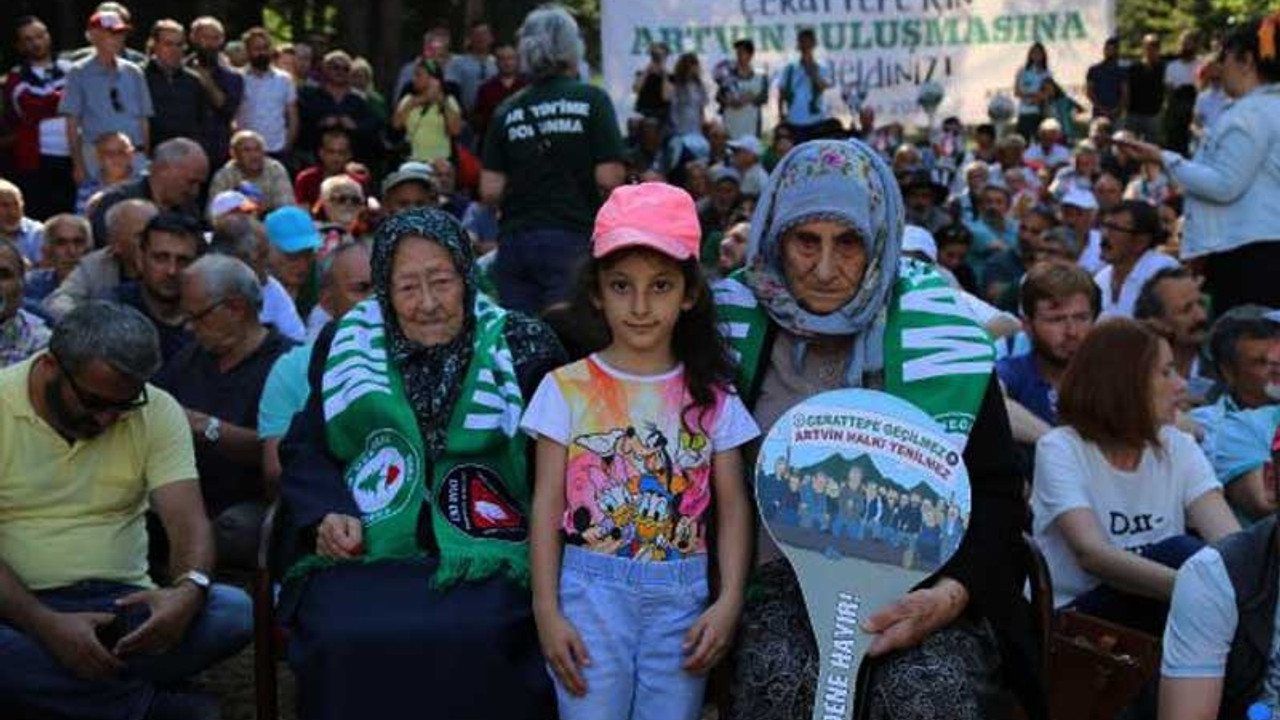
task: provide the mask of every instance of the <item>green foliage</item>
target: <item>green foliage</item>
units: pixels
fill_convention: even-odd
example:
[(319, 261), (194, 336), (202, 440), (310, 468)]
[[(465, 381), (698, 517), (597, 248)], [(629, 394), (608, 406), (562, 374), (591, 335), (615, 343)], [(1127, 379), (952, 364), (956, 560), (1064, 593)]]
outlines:
[(1142, 36), (1147, 33), (1158, 33), (1161, 37), (1162, 51), (1169, 53), (1176, 52), (1180, 34), (1187, 30), (1196, 30), (1206, 39), (1218, 37), (1233, 23), (1280, 10), (1280, 3), (1275, 0), (1117, 0), (1117, 30), (1122, 40), (1122, 46), (1127, 53), (1136, 53)]

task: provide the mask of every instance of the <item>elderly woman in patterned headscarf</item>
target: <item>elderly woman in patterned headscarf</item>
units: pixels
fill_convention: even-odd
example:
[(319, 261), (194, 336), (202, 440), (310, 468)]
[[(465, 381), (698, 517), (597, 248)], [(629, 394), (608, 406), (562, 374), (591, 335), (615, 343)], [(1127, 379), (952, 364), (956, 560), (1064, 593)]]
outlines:
[(282, 445), (285, 544), (297, 544), (281, 604), (291, 630), (290, 659), (299, 679), (300, 717), (321, 718), (429, 716), (443, 717), (543, 718), (551, 714), (551, 688), (539, 648), (528, 595), (527, 516), (530, 490), (525, 441), (517, 426), (525, 402), (545, 372), (565, 362), (563, 352), (550, 330), (540, 322), (501, 309), (476, 289), (477, 271), (466, 234), (454, 218), (437, 209), (413, 209), (395, 215), (378, 228), (370, 263), (375, 294), (332, 324), (318, 339), (310, 364), (311, 397)]
[[(900, 255), (904, 204), (891, 171), (872, 149), (857, 141), (816, 141), (794, 147), (775, 168), (755, 212), (745, 268), (716, 286), (717, 308), (740, 366), (737, 386), (761, 428), (769, 427), (790, 407), (819, 392), (849, 387), (880, 390), (908, 400), (935, 417), (962, 448), (971, 480), (973, 509), (969, 532), (954, 558), (919, 587), (866, 620), (863, 627), (876, 635), (868, 652), (875, 660), (860, 696), (873, 718), (984, 718), (1001, 716), (995, 707), (1002, 678), (1016, 687), (1031, 718), (1044, 716), (1037, 679), (1027, 674), (1035, 656), (1022, 641), (1031, 616), (1021, 594), (1025, 578), (1016, 554), (1025, 513), (1021, 479), (998, 386), (993, 378), (990, 342), (945, 282), (926, 264)], [(763, 530), (758, 536), (758, 559), (735, 650), (730, 716), (742, 720), (790, 720), (811, 715), (818, 675), (818, 654), (795, 574)], [(927, 360), (938, 348), (917, 338), (945, 333), (947, 351), (931, 365)], [(906, 372), (909, 363), (923, 359), (933, 373)]]

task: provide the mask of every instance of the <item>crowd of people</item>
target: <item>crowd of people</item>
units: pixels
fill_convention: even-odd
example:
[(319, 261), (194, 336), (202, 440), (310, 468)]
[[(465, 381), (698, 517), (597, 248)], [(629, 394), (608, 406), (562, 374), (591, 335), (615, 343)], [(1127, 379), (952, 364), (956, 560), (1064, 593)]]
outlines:
[[(776, 516), (836, 543), (876, 543), (906, 566), (944, 564), (926, 583), (867, 617), (866, 718), (1001, 718), (1011, 693), (1031, 719), (1047, 716), (1019, 541), (1030, 530), (1048, 558), (1055, 603), (1164, 638), (1157, 711), (1163, 720), (1239, 717), (1254, 703), (1276, 708), (1277, 492), (1271, 454), (1280, 445), (1280, 238), (1268, 214), (1280, 191), (1280, 15), (1243, 23), (1210, 40), (1187, 33), (1169, 58), (1151, 35), (1131, 62), (1113, 38), (1085, 78), (1055, 78), (1046, 47), (1032, 44), (1010, 90), (1011, 117), (919, 128), (877, 122), (872, 89), (845, 120), (833, 114), (837, 81), (812, 29), (798, 32), (796, 58), (771, 76), (757, 67), (750, 39), (707, 73), (698, 56), (655, 43), (634, 78), (631, 116), (591, 81), (576, 20), (554, 4), (532, 11), (508, 44), (478, 21), (459, 49), (443, 24), (383, 87), (366, 60), (316, 41), (287, 45), (259, 26), (232, 39), (217, 17), (156, 21), (137, 50), (128, 7), (104, 1), (86, 19), (87, 47), (57, 49), (39, 17), (19, 18), (0, 134), (0, 584), (0, 708), (43, 718), (218, 718), (218, 703), (186, 682), (250, 643), (252, 610), (237, 582), (256, 567), (267, 508), (277, 505), (272, 562), (301, 718), (389, 717), (428, 702), (441, 718), (695, 718), (712, 696), (729, 718), (780, 720), (808, 716), (817, 696), (818, 654), (796, 576), (761, 523)], [(751, 491), (758, 437), (791, 407), (819, 391), (861, 386), (908, 398), (947, 427), (972, 478), (972, 511), (863, 479), (771, 467)], [(944, 375), (924, 381), (902, 373), (904, 339), (940, 315), (975, 343), (947, 345)], [(1154, 717), (1155, 692), (1133, 711)], [(1084, 80), (1086, 99), (1063, 90)]]

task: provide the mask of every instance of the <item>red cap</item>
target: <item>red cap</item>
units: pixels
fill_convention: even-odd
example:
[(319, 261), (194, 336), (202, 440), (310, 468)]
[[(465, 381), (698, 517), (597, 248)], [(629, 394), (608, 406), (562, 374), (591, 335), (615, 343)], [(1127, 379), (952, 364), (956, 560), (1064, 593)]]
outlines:
[(113, 33), (127, 33), (130, 29), (128, 24), (119, 13), (112, 11), (98, 11), (90, 16), (88, 25), (89, 29), (95, 29), (106, 30)]

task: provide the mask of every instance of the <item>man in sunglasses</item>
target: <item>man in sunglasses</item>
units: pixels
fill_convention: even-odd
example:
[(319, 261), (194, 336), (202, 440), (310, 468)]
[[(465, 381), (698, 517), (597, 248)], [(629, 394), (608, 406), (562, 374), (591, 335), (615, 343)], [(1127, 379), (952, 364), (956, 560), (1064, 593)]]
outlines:
[(107, 132), (116, 131), (124, 133), (144, 155), (150, 152), (150, 119), (154, 113), (148, 85), (140, 67), (120, 56), (130, 27), (128, 23), (117, 11), (101, 10), (90, 16), (87, 35), (94, 49), (94, 54), (75, 63), (67, 73), (65, 90), (57, 112), (67, 117), (66, 132), (71, 152), (73, 177), (77, 186), (97, 172), (93, 146), (94, 139)]
[[(192, 442), (181, 407), (169, 394), (146, 383), (161, 363), (155, 331), (144, 317), (129, 308), (93, 300), (68, 314), (54, 330), (48, 351), (0, 372), (0, 492), (6, 499), (0, 514), (0, 655), (6, 658), (6, 671), (0, 674), (0, 715), (24, 717), (27, 712), (63, 717), (100, 717), (104, 708), (131, 709), (132, 717), (189, 718), (217, 716), (212, 698), (156, 689), (175, 685), (245, 647), (251, 634), (250, 602), (241, 590), (209, 583), (215, 560), (213, 539), (198, 485)], [(146, 511), (149, 506), (158, 515), (171, 547), (169, 567), (148, 573)]]

